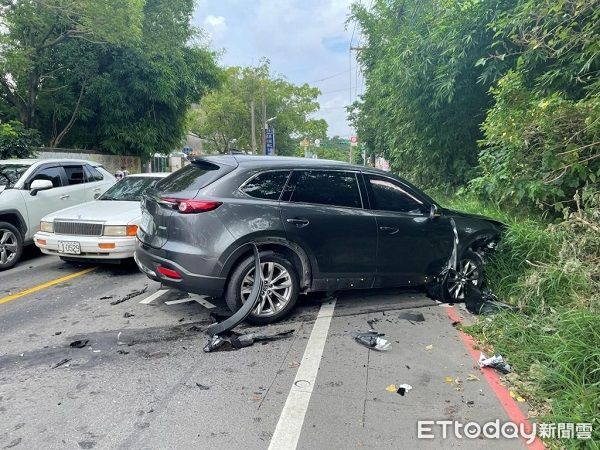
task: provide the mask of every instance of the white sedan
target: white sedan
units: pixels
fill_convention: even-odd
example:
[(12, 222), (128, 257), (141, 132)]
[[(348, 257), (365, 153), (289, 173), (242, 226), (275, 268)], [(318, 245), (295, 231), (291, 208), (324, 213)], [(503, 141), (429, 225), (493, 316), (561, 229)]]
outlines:
[(45, 254), (60, 256), (64, 260), (72, 261), (84, 259), (88, 260), (107, 261), (121, 260), (133, 257), (137, 230), (141, 217), (140, 200), (143, 192), (169, 174), (165, 173), (151, 173), (127, 176), (115, 184), (96, 200), (58, 211), (42, 218), (39, 231), (34, 236), (35, 245)]

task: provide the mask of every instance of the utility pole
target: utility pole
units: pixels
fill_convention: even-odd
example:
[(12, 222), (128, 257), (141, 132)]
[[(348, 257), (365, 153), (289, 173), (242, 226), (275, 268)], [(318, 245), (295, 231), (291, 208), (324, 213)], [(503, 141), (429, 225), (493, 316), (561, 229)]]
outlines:
[(263, 123), (262, 130), (262, 149), (261, 153), (266, 155), (266, 138), (267, 126), (266, 105), (266, 101), (264, 93), (264, 89), (263, 91), (262, 102), (262, 125)]
[(251, 102), (251, 141), (252, 153), (256, 155), (257, 148), (256, 150), (256, 145), (255, 114), (255, 103), (253, 99)]
[[(350, 45), (349, 50), (349, 104), (351, 107), (353, 101), (352, 88), (352, 51), (362, 51), (368, 47), (362, 46), (354, 46)], [(352, 156), (353, 158), (352, 144), (350, 147), (349, 162), (352, 163), (353, 161)], [(358, 70), (358, 67), (355, 69)], [(355, 87), (358, 88), (358, 86)], [(358, 60), (357, 63), (358, 65)]]

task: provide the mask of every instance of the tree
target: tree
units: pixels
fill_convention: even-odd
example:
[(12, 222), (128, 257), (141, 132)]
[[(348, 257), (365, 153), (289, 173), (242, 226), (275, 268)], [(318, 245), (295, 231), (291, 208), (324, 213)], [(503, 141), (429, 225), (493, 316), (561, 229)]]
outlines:
[[(323, 120), (310, 119), (310, 115), (317, 110), (319, 106), (316, 100), (320, 90), (306, 85), (297, 86), (280, 77), (271, 76), (268, 61), (264, 60), (258, 67), (234, 67), (227, 69), (225, 81), (220, 89), (209, 94), (201, 102), (198, 109), (193, 111), (190, 121), (191, 130), (208, 141), (212, 151), (223, 153), (229, 151), (232, 147), (252, 151), (253, 140), (258, 143), (257, 151), (262, 153), (263, 121), (271, 119), (270, 125), (274, 127), (276, 132), (276, 152), (281, 155), (291, 155), (295, 153), (300, 138), (308, 134), (320, 137), (325, 135), (327, 126)], [(254, 140), (252, 134), (252, 111), (253, 107), (255, 116), (255, 129)], [(267, 117), (263, 118), (263, 102)]]
[(24, 128), (20, 122), (16, 121), (12, 121), (8, 123), (0, 123), (0, 159), (19, 158), (27, 158), (32, 156), (32, 148), (40, 145), (40, 138), (37, 130)]
[(143, 0), (125, 0), (117, 2), (106, 0), (0, 0), (0, 10), (2, 14), (4, 28), (0, 35), (0, 44), (3, 50), (0, 59), (0, 84), (3, 99), (15, 108), (23, 125), (28, 128), (34, 127), (39, 96), (45, 90), (47, 81), (57, 76), (58, 72), (77, 70), (77, 66), (65, 64), (60, 55), (66, 46), (72, 48), (84, 43), (98, 45), (109, 43), (120, 44), (138, 39), (141, 33), (141, 24)]
[[(1, 38), (10, 50), (2, 60), (2, 73), (5, 86), (3, 93), (6, 99), (15, 98), (6, 118), (19, 118), (25, 124), (39, 129), (45, 144), (52, 146), (64, 145), (146, 157), (155, 153), (169, 153), (180, 145), (186, 130), (186, 114), (191, 104), (199, 102), (202, 96), (220, 83), (221, 73), (215, 62), (215, 55), (197, 43), (197, 32), (190, 24), (194, 6), (193, 0), (128, 0), (123, 2), (80, 0), (19, 0), (15, 2), (6, 0), (8, 30)], [(31, 99), (23, 103), (20, 98)]]
[(493, 31), (486, 26), (493, 17), (504, 9), (511, 0), (474, 1), (442, 0), (438, 2), (417, 0), (375, 0), (371, 10), (357, 3), (353, 7), (352, 19), (357, 21), (366, 39), (365, 47), (357, 54), (366, 78), (366, 91), (363, 99), (352, 107), (350, 116), (371, 156), (375, 154), (383, 156), (391, 161), (392, 167), (419, 184), (427, 187), (460, 186), (470, 179), (475, 172), (479, 150), (477, 144), (482, 135), (479, 127), (491, 102), (488, 90), (493, 79), (481, 80), (481, 71), (474, 67), (477, 61), (488, 54), (488, 48), (493, 40)]
[(501, 15), (488, 26), (496, 31), (496, 42), (488, 57), (479, 61), (479, 65), (496, 69), (499, 65), (506, 70), (492, 91), (495, 104), (489, 111), (482, 126), (484, 134), (480, 159), (481, 175), (471, 183), (471, 187), (487, 197), (513, 205), (536, 204), (544, 208), (554, 208), (559, 211), (572, 200), (577, 191), (588, 185), (597, 185), (600, 175), (600, 0), (572, 0), (559, 2), (548, 0), (523, 0), (511, 11)]

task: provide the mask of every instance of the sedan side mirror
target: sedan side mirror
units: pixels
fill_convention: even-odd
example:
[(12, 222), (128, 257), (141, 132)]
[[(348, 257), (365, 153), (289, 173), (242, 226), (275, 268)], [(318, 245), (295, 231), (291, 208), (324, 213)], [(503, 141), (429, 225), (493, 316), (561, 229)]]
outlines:
[(441, 216), (441, 213), (440, 213), (438, 208), (437, 205), (433, 204), (430, 208), (429, 217), (430, 220), (435, 220), (436, 218)]
[(51, 180), (36, 179), (31, 183), (30, 188), (30, 195), (33, 196), (37, 195), (38, 190), (39, 191), (51, 189), (53, 188), (53, 184)]

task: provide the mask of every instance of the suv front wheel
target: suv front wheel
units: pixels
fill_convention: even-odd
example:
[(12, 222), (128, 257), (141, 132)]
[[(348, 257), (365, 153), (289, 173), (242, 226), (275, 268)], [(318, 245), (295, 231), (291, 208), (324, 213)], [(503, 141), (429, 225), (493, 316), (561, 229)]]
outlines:
[[(260, 251), (262, 286), (258, 303), (256, 307), (247, 319), (250, 323), (261, 325), (277, 322), (287, 315), (293, 308), (297, 300), (299, 291), (298, 275), (294, 265), (282, 254), (271, 251)], [(249, 297), (254, 283), (254, 256), (249, 256), (236, 267), (231, 277), (227, 287), (225, 299), (229, 308), (235, 313)]]
[(18, 229), (9, 223), (5, 222), (0, 222), (0, 271), (8, 269), (14, 266), (21, 257), (23, 250), (23, 240), (21, 234)]

